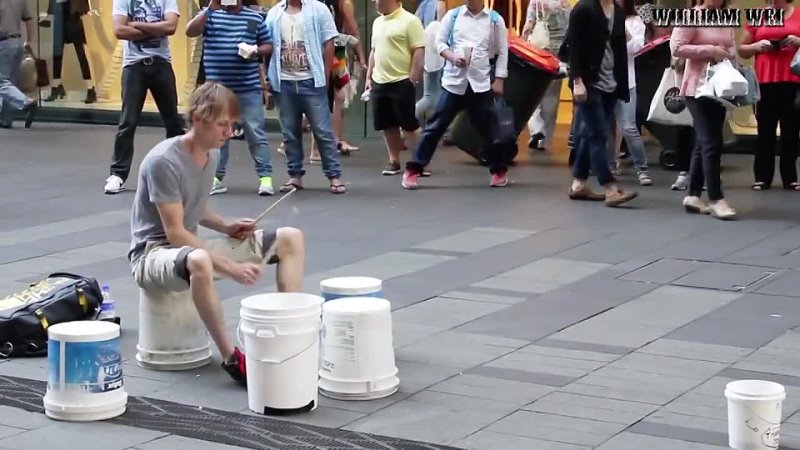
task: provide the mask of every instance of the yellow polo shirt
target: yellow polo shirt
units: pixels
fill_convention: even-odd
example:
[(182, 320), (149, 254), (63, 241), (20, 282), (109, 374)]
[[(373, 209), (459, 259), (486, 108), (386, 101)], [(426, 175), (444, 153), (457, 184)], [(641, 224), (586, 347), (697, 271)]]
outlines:
[(426, 39), (424, 29), (419, 18), (406, 10), (402, 6), (390, 14), (378, 17), (373, 21), (372, 40), (371, 45), (374, 57), (374, 66), (372, 74), (372, 80), (380, 84), (397, 82), (409, 78), (412, 65), (412, 55), (414, 49), (424, 47)]

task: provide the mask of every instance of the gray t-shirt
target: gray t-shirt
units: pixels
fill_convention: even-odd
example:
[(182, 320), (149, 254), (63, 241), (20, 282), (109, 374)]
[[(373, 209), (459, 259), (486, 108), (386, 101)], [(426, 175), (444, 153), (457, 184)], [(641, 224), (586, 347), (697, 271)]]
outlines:
[[(114, 0), (112, 15), (126, 16), (130, 22), (141, 22), (154, 23), (164, 21), (167, 13), (179, 14), (177, 0)], [(134, 42), (129, 41), (125, 42), (123, 66), (129, 66), (149, 57), (159, 57), (171, 62), (171, 55), (167, 36)]]
[(613, 12), (612, 10), (612, 15), (608, 18), (609, 38), (606, 42), (605, 50), (598, 75), (598, 79), (593, 87), (604, 92), (611, 93), (616, 90), (617, 84), (614, 75), (614, 54), (611, 45), (611, 40), (610, 36), (613, 29), (614, 19)]
[(21, 21), (31, 21), (32, 17), (27, 0), (0, 0), (0, 38), (21, 34)]
[(148, 241), (166, 241), (166, 233), (157, 208), (157, 203), (182, 202), (184, 209), (184, 225), (187, 230), (196, 234), (209, 197), (214, 175), (219, 159), (219, 150), (212, 150), (205, 168), (199, 168), (189, 153), (181, 149), (179, 137), (174, 137), (157, 144), (145, 157), (140, 165), (137, 188), (132, 208), (131, 219), (131, 245), (128, 257), (134, 269)]

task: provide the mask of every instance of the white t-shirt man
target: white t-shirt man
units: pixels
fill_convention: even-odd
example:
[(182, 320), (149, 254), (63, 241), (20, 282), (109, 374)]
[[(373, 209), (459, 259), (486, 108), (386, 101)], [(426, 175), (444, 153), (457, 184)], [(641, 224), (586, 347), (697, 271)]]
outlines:
[[(139, 22), (154, 23), (164, 21), (166, 14), (171, 13), (179, 14), (177, 0), (114, 0), (112, 15), (126, 16), (132, 22)], [(149, 57), (158, 57), (171, 62), (171, 54), (167, 37), (160, 37), (147, 40), (133, 42), (129, 41), (125, 42), (124, 52), (123, 67), (131, 65)]]

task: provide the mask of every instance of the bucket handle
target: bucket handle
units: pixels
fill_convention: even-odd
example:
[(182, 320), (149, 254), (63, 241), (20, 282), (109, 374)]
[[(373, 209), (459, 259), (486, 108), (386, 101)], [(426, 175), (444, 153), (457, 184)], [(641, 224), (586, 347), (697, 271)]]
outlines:
[[(316, 339), (299, 351), (287, 357), (282, 360), (259, 359), (260, 362), (264, 362), (278, 365), (282, 364), (300, 355), (305, 352), (315, 344), (317, 341)], [(243, 336), (241, 330), (241, 322), (237, 326), (237, 337), (240, 346), (244, 351), (246, 355), (247, 351), (244, 345), (244, 341)], [(255, 333), (257, 337), (267, 337), (274, 336), (274, 333), (264, 333), (265, 330), (259, 330)]]

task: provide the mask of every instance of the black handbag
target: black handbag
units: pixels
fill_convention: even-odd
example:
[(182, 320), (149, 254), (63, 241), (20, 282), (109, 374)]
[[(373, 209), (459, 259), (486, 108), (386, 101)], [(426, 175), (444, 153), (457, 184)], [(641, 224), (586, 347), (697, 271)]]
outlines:
[(29, 288), (0, 300), (0, 358), (27, 356), (43, 356), (47, 354), (48, 327), (58, 323), (94, 319), (97, 315), (97, 310), (103, 299), (100, 287), (95, 279), (67, 273), (53, 273), (44, 280), (31, 285)]
[(494, 118), (495, 122), (492, 130), (491, 143), (492, 146), (504, 148), (508, 146), (516, 146), (517, 136), (513, 109), (508, 106), (502, 97), (495, 97)]

